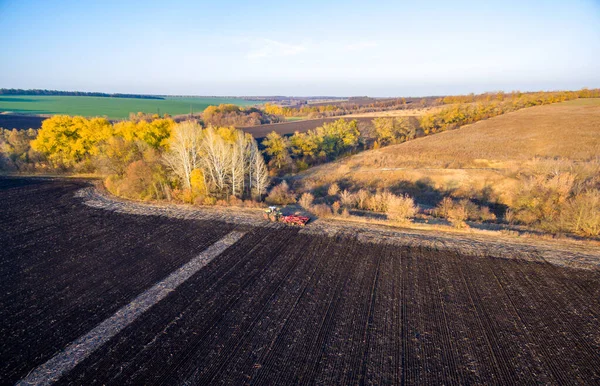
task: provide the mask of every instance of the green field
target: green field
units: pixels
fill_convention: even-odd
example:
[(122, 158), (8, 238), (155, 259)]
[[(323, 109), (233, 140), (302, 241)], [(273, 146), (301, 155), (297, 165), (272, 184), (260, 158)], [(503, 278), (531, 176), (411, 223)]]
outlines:
[(191, 109), (194, 112), (200, 112), (210, 105), (216, 105), (227, 103), (245, 106), (260, 104), (263, 102), (226, 98), (186, 97), (167, 97), (163, 100), (151, 99), (118, 98), (78, 96), (0, 96), (0, 112), (8, 112), (18, 114), (34, 114), (49, 115), (60, 114), (90, 116), (104, 116), (113, 119), (127, 118), (131, 112), (158, 113), (162, 115), (166, 113), (172, 115), (189, 114)]

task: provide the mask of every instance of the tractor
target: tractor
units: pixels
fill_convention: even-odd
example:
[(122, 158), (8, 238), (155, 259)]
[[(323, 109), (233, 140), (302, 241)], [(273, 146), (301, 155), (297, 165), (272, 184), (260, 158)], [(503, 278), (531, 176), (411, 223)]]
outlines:
[(310, 219), (309, 217), (299, 215), (295, 214), (287, 215), (283, 215), (280, 209), (274, 206), (270, 206), (263, 214), (264, 218), (272, 222), (279, 222), (290, 225), (299, 226), (303, 227), (307, 224)]

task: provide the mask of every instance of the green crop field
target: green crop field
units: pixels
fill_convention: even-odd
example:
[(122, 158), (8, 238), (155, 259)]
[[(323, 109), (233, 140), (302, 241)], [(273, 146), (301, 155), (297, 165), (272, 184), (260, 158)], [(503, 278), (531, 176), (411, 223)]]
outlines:
[(105, 116), (112, 119), (127, 118), (131, 112), (138, 112), (177, 115), (190, 113), (190, 109), (194, 112), (200, 112), (210, 105), (218, 105), (224, 103), (246, 106), (259, 104), (262, 102), (238, 99), (224, 98), (190, 97), (167, 97), (161, 100), (154, 99), (117, 98), (78, 96), (0, 96), (0, 112), (6, 112), (18, 114), (32, 114), (49, 115), (60, 114), (90, 116)]

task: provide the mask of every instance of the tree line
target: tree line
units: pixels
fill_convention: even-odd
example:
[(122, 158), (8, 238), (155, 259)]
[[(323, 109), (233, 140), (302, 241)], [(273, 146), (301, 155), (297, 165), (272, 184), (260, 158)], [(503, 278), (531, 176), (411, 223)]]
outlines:
[(274, 104), (266, 103), (263, 108), (267, 113), (284, 117), (299, 117), (318, 118), (347, 115), (347, 114), (373, 112), (401, 109), (406, 109), (412, 106), (424, 107), (443, 103), (439, 99), (425, 98), (420, 99), (418, 103), (414, 101), (409, 101), (405, 98), (382, 99), (384, 100), (369, 98), (357, 98), (354, 100), (350, 100), (346, 102), (340, 102), (333, 104), (305, 104), (297, 106), (281, 106)]
[(136, 94), (105, 93), (97, 92), (67, 91), (40, 89), (12, 89), (0, 88), (0, 95), (14, 95), (37, 96), (80, 96), (103, 97), (125, 98), (142, 99), (157, 99), (161, 100), (165, 98), (160, 96)]
[(600, 89), (583, 89), (578, 91), (525, 93), (516, 92), (505, 95), (501, 93), (453, 97), (447, 100), (454, 105), (417, 117), (375, 117), (369, 125), (359, 125), (357, 121), (340, 119), (304, 133), (296, 132), (291, 137), (282, 136), (275, 132), (270, 133), (262, 143), (269, 158), (272, 174), (281, 174), (300, 171), (316, 164), (334, 160), (342, 156), (361, 150), (371, 149), (400, 143), (416, 138), (458, 128), (464, 125), (528, 107), (554, 103), (581, 98), (591, 98), (600, 97)]
[(104, 118), (86, 118), (78, 116), (57, 115), (45, 120), (40, 130), (1, 130), (0, 135), (0, 166), (3, 170), (24, 172), (89, 173), (105, 176), (105, 187), (116, 195), (137, 199), (173, 199), (188, 202), (214, 203), (218, 200), (243, 199), (260, 200), (265, 193), (269, 182), (268, 170), (257, 144), (252, 136), (232, 127), (201, 126), (197, 121), (176, 122), (170, 118), (141, 119), (142, 115), (135, 119), (113, 123)]
[(600, 97), (600, 89), (590, 90), (584, 89), (579, 91), (557, 92), (521, 93), (517, 92), (506, 95), (502, 93), (492, 94), (484, 94), (476, 96), (468, 96), (464, 100), (460, 97), (452, 97), (453, 105), (436, 112), (423, 115), (419, 119), (419, 125), (425, 135), (454, 129), (464, 125), (524, 108), (566, 101), (581, 98)]
[(268, 112), (268, 111), (253, 107), (244, 108), (233, 104), (221, 104), (217, 106), (209, 106), (202, 112), (202, 119), (205, 125), (222, 126), (254, 126), (264, 124), (276, 123), (284, 121), (286, 120), (282, 117)]

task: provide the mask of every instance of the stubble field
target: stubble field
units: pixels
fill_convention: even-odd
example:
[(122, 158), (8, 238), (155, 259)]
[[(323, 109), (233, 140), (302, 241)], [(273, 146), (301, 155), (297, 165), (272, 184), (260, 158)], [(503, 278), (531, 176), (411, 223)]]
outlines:
[(365, 242), (346, 232), (332, 237), (280, 226), (241, 226), (229, 223), (124, 214), (88, 206), (73, 195), (87, 183), (61, 180), (0, 179), (0, 334), (0, 384), (13, 384), (155, 283), (231, 231), (246, 232), (243, 237), (58, 380), (60, 384), (474, 384), (588, 384), (600, 381), (600, 271), (560, 267), (543, 261), (497, 258), (484, 253), (466, 257), (450, 250), (406, 246), (392, 242)]

